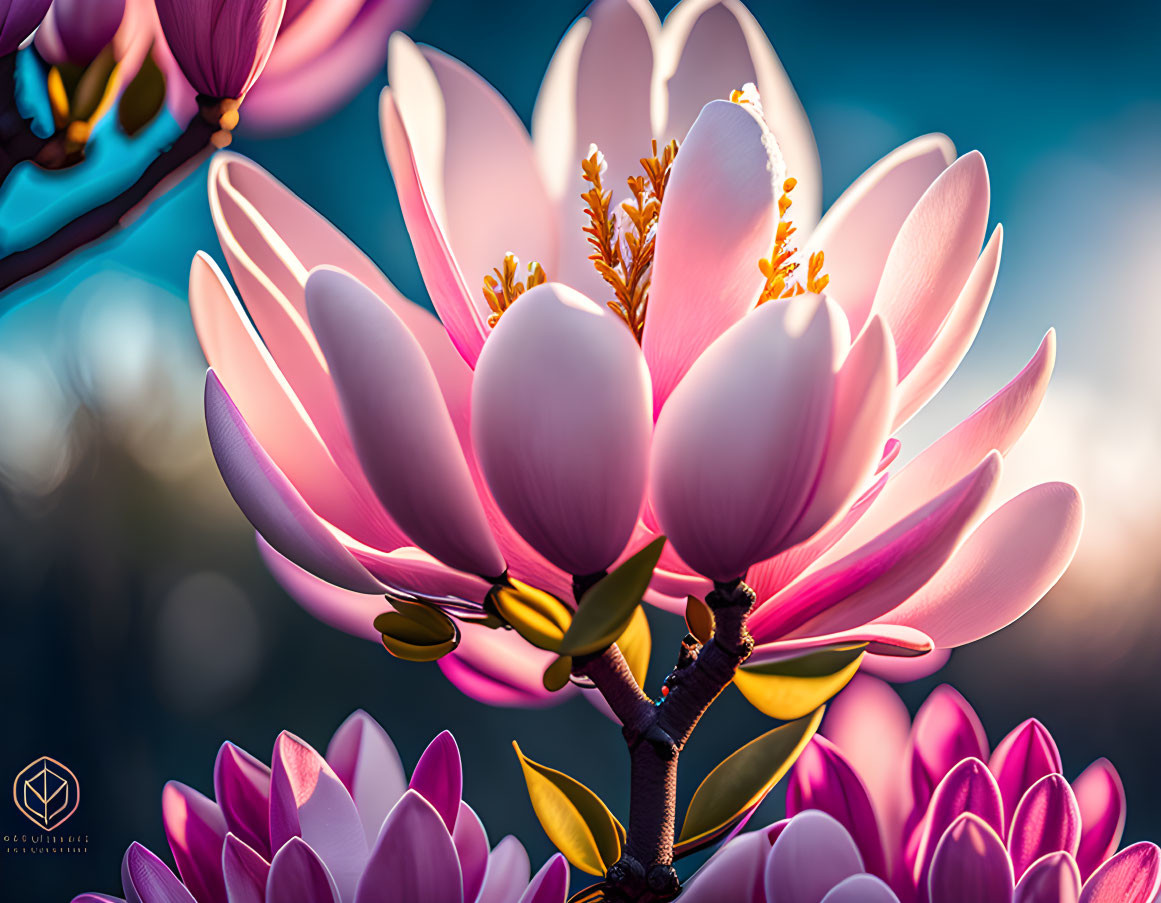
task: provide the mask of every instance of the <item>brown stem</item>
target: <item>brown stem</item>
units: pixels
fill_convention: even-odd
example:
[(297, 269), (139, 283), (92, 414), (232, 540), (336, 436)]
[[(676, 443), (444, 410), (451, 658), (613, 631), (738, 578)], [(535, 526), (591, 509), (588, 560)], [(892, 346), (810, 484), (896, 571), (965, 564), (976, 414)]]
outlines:
[(45, 141), (32, 131), (30, 121), (21, 114), (16, 98), (16, 68), (17, 52), (0, 57), (0, 185), (5, 180), (17, 164), (35, 157), (45, 145)]
[(606, 899), (641, 902), (673, 900), (680, 891), (680, 882), (672, 865), (676, 819), (676, 788), (679, 755), (703, 714), (731, 681), (738, 668), (749, 656), (754, 646), (745, 624), (754, 600), (754, 592), (740, 580), (729, 584), (717, 584), (705, 600), (715, 614), (715, 635), (699, 650), (685, 644), (677, 667), (666, 680), (668, 692), (656, 706), (638, 686), (616, 645), (576, 665), (576, 672), (591, 679), (621, 721), (631, 760), (630, 822), (622, 858), (611, 867), (605, 878)]
[[(162, 182), (202, 153), (212, 143), (229, 143), (215, 137), (221, 130), (222, 107), (224, 102), (199, 97), (199, 112), (171, 145), (154, 160), (133, 185), (112, 199), (82, 214), (33, 246), (10, 254), (0, 260), (0, 292), (49, 267), (80, 248), (98, 239), (116, 227), (124, 217), (146, 200)], [(237, 113), (232, 113), (231, 128)]]

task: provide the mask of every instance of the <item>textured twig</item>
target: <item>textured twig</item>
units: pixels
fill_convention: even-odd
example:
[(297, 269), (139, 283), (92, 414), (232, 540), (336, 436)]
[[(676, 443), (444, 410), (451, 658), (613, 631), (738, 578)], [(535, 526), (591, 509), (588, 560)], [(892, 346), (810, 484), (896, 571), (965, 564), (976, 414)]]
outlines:
[(0, 57), (0, 185), (5, 180), (18, 163), (35, 158), (45, 145), (47, 140), (38, 136), (32, 131), (30, 121), (21, 115), (16, 98), (16, 52)]
[(65, 257), (116, 228), (123, 218), (149, 197), (161, 183), (195, 158), (210, 146), (211, 140), (220, 129), (219, 110), (211, 100), (200, 104), (201, 110), (172, 144), (154, 160), (133, 185), (112, 199), (82, 214), (33, 246), (13, 253), (0, 260), (0, 292), (51, 266)]
[(705, 601), (715, 613), (715, 634), (696, 655), (685, 646), (676, 668), (667, 679), (668, 694), (656, 706), (638, 686), (616, 645), (577, 665), (576, 672), (591, 679), (622, 723), (631, 758), (630, 826), (622, 858), (610, 868), (605, 880), (607, 899), (631, 901), (668, 901), (677, 896), (681, 886), (672, 865), (676, 818), (676, 787), (679, 754), (706, 710), (733, 678), (739, 666), (749, 657), (754, 645), (745, 625), (755, 597), (752, 590), (740, 581), (716, 585)]

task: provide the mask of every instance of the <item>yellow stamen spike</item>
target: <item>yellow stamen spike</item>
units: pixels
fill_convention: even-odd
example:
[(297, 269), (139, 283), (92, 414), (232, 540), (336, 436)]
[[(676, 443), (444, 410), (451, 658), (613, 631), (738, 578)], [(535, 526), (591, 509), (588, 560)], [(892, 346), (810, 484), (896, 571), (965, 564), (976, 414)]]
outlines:
[(524, 280), (518, 279), (519, 260), (513, 253), (507, 252), (500, 267), (493, 269), (493, 275), (485, 275), (483, 282), (483, 294), (492, 312), (487, 319), (488, 327), (495, 327), (502, 315), (514, 301), (526, 291), (547, 281), (546, 273), (538, 262), (529, 263), (527, 276)]
[(789, 239), (797, 231), (786, 215), (792, 204), (790, 194), (797, 185), (797, 179), (788, 176), (782, 184), (783, 192), (779, 199), (779, 222), (776, 230), (774, 246), (770, 256), (759, 261), (759, 270), (767, 281), (757, 303), (761, 304), (773, 299), (793, 297), (807, 292), (821, 293), (829, 283), (829, 276), (823, 273), (824, 255), (822, 251), (815, 252), (809, 258), (805, 283), (798, 280), (791, 281), (800, 264), (790, 261), (797, 253), (797, 249), (791, 245)]

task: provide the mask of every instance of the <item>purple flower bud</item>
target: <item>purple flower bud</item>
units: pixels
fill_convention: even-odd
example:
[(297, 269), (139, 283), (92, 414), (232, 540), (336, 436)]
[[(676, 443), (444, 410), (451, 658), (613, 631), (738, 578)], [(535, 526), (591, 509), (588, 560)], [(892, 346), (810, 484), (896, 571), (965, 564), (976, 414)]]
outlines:
[(45, 16), (51, 0), (0, 0), (0, 56), (6, 56), (16, 51), (22, 43), (36, 28)]
[(54, 0), (36, 34), (35, 45), (38, 52), (45, 61), (53, 65), (69, 64), (87, 66), (112, 42), (124, 17), (126, 0)]

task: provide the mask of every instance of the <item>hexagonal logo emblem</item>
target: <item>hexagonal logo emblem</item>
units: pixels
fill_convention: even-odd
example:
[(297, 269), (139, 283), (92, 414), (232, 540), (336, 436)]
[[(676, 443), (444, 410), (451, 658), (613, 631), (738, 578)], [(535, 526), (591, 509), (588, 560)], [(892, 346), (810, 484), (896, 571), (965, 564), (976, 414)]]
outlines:
[(16, 807), (38, 827), (47, 831), (53, 831), (75, 813), (79, 803), (79, 784), (76, 777), (70, 769), (58, 761), (43, 755), (21, 770), (13, 783), (13, 793)]

